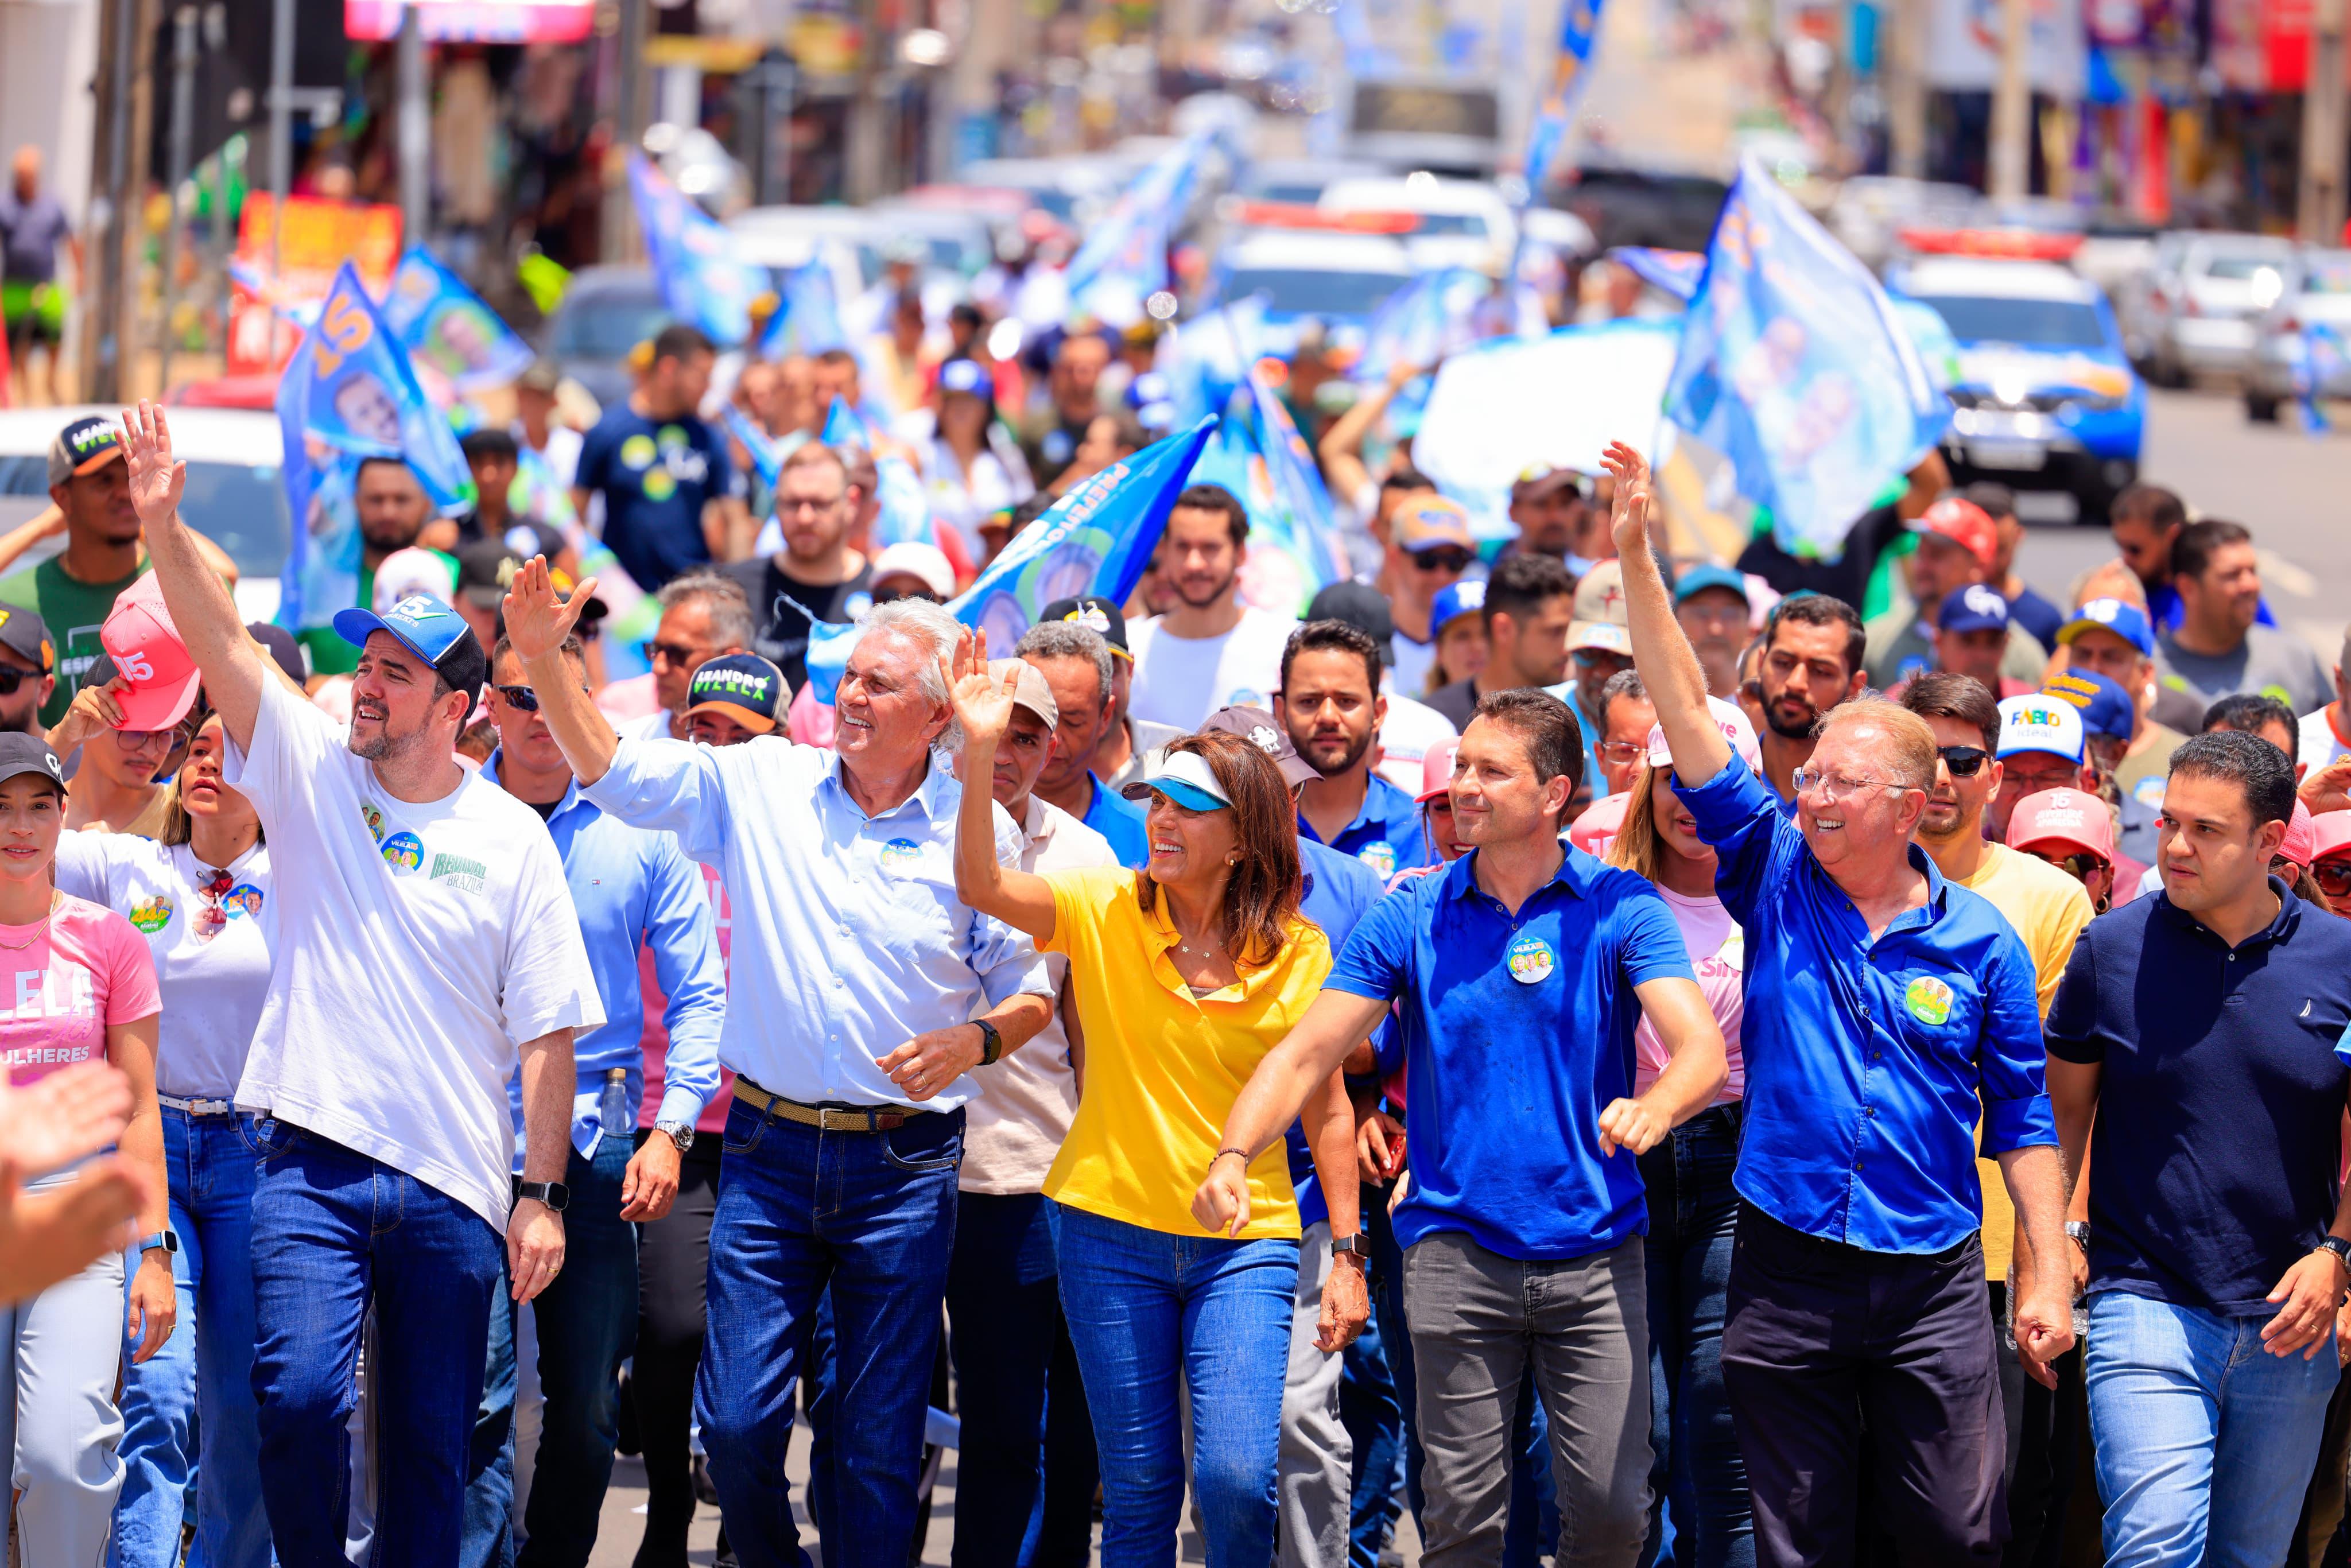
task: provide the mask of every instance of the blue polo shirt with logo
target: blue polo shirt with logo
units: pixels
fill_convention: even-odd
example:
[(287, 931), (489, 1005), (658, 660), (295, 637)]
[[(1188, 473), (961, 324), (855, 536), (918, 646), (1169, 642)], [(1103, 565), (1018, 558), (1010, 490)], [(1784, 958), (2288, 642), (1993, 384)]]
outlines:
[(1633, 1153), (1601, 1154), (1596, 1121), (1606, 1104), (1635, 1092), (1634, 1030), (1642, 1012), (1634, 987), (1656, 978), (1695, 978), (1685, 944), (1668, 907), (1647, 881), (1566, 845), (1560, 870), (1513, 915), (1475, 883), (1476, 851), (1387, 894), (1364, 917), (1336, 960), (1326, 988), (1364, 998), (1397, 1000), (1406, 1085), (1405, 1124), (1414, 1181), (1393, 1218), (1401, 1247), (1436, 1231), (1462, 1231), (1483, 1249), (1514, 1260), (1568, 1260), (1605, 1250), (1646, 1229), (1644, 1185)]
[(1081, 821), (1106, 839), (1120, 864), (1133, 870), (1144, 869), (1149, 855), (1144, 808), (1111, 789), (1089, 774), (1087, 778), (1093, 796)]
[(1974, 1131), (1980, 1116), (1984, 1155), (2055, 1142), (2032, 964), (2016, 934), (1988, 899), (1947, 882), (1920, 848), (1908, 852), (1929, 883), (1926, 906), (1902, 914), (1873, 940), (1858, 910), (1821, 865), (1770, 786), (1735, 761), (1699, 787), (1674, 786), (1718, 858), (1717, 892), (1744, 931), (1746, 964), (1744, 1131), (1735, 1185), (1741, 1196), (1782, 1223), (1813, 1236), (1882, 1253), (1938, 1253), (1957, 1245), (1981, 1226)]
[(735, 479), (724, 443), (707, 424), (693, 415), (656, 422), (638, 413), (624, 401), (613, 404), (582, 440), (575, 481), (578, 486), (602, 495), (605, 508), (602, 538), (635, 583), (651, 593), (671, 579), (711, 561), (702, 520), (705, 502), (730, 493)]
[[(1382, 883), (1402, 869), (1435, 864), (1437, 859), (1427, 841), (1417, 804), (1405, 792), (1377, 773), (1368, 771), (1365, 799), (1353, 820), (1328, 841), (1328, 846), (1364, 862)], [(1302, 841), (1322, 841), (1301, 811), (1298, 827)]]

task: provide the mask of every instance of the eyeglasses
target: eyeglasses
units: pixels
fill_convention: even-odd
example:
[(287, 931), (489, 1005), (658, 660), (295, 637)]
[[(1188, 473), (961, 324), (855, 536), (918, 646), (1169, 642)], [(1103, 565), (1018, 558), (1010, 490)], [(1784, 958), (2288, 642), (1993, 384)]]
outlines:
[(1631, 762), (1646, 754), (1646, 743), (1614, 741), (1595, 743), (1594, 751), (1604, 761), (1620, 764)]
[(2338, 859), (2321, 862), (2309, 868), (2310, 873), (2321, 893), (2331, 898), (2351, 895), (2351, 860)]
[(1987, 750), (1976, 747), (1957, 746), (1938, 747), (1938, 755), (1954, 779), (1968, 779), (1975, 777), (1991, 758)]
[(1475, 559), (1471, 553), (1457, 549), (1441, 549), (1411, 553), (1410, 559), (1417, 569), (1424, 572), (1448, 572), (1458, 573), (1466, 571)]
[(649, 640), (639, 644), (640, 653), (649, 665), (662, 661), (673, 665), (681, 666), (694, 660), (700, 651), (684, 644), (662, 643)]
[(1831, 803), (1841, 802), (1865, 788), (1877, 788), (1898, 793), (1907, 789), (1907, 786), (1887, 781), (1865, 779), (1851, 779), (1827, 774), (1808, 765), (1793, 770), (1792, 782), (1798, 795), (1817, 790)]
[(168, 744), (176, 743), (183, 731), (179, 726), (165, 729), (149, 730), (120, 728), (113, 731), (118, 746), (125, 750), (136, 750), (158, 742)]
[(2107, 862), (2096, 855), (2085, 852), (2072, 853), (2060, 856), (2034, 850), (2026, 852), (2043, 862), (2064, 871), (2077, 882), (2086, 883), (2094, 873), (2107, 869)]

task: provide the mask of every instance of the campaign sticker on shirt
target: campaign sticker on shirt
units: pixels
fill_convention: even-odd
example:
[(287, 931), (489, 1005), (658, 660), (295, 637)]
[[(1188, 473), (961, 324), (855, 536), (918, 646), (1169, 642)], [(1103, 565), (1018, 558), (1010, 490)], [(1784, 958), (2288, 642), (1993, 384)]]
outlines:
[(236, 884), (224, 899), (224, 907), (229, 915), (257, 918), (266, 900), (265, 893), (250, 883)]
[(1553, 952), (1546, 942), (1531, 935), (1521, 935), (1511, 943), (1507, 952), (1507, 965), (1513, 978), (1522, 984), (1536, 985), (1552, 975), (1555, 962)]
[(170, 921), (173, 907), (169, 898), (159, 894), (134, 901), (129, 914), (130, 922), (141, 932), (151, 935), (162, 930)]
[(416, 870), (423, 864), (423, 846), (420, 839), (413, 832), (402, 831), (383, 841), (381, 852), (386, 862), (400, 870)]
[(2160, 811), (2166, 794), (2168, 777), (2150, 776), (2139, 779), (2132, 790), (2133, 797), (2151, 810)]
[(1905, 989), (1905, 1006), (1914, 1018), (1923, 1024), (1938, 1026), (1949, 1020), (1954, 994), (1947, 984), (1931, 977), (1919, 977), (1912, 980)]
[(622, 444), (619, 455), (623, 466), (636, 470), (648, 469), (658, 454), (653, 439), (643, 434), (629, 435)]
[(902, 838), (888, 841), (882, 849), (880, 857), (884, 870), (896, 873), (911, 871), (921, 863), (922, 856), (921, 847), (913, 840)]
[(1363, 846), (1358, 850), (1356, 858), (1383, 879), (1392, 876), (1396, 870), (1397, 857), (1394, 845), (1386, 841), (1376, 841)]
[(362, 801), (360, 808), (361, 817), (371, 836), (379, 844), (384, 839), (384, 820), (381, 810), (374, 803)]
[(652, 469), (645, 473), (641, 482), (642, 494), (649, 500), (660, 503), (670, 498), (676, 493), (677, 482), (666, 469)]

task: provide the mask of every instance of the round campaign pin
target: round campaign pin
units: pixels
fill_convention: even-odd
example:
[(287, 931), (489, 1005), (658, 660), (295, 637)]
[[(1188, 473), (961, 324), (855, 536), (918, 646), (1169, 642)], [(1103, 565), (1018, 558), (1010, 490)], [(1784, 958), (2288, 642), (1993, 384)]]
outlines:
[(920, 846), (911, 839), (900, 838), (889, 841), (883, 845), (880, 856), (883, 868), (894, 873), (907, 872), (919, 865), (922, 858)]
[(1530, 934), (1522, 934), (1512, 942), (1507, 951), (1506, 961), (1511, 976), (1521, 984), (1534, 985), (1549, 977), (1554, 969), (1554, 955), (1548, 943)]
[(1384, 880), (1394, 875), (1397, 866), (1397, 855), (1394, 845), (1385, 840), (1370, 841), (1357, 851), (1357, 859)]
[(1908, 983), (1904, 998), (1907, 1009), (1919, 1022), (1931, 1026), (1941, 1025), (1949, 1019), (1954, 994), (1947, 983), (1930, 977), (1918, 977)]
[(423, 846), (417, 836), (412, 832), (402, 831), (393, 834), (383, 841), (380, 852), (383, 859), (396, 869), (412, 871), (419, 868), (423, 862)]

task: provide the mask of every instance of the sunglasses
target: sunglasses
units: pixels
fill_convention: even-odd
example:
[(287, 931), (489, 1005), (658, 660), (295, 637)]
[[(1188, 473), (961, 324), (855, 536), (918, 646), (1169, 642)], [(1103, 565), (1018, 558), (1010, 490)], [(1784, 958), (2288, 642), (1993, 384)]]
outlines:
[(1957, 746), (1938, 747), (1938, 755), (1954, 779), (1968, 779), (1975, 777), (1991, 758), (1989, 751), (1978, 747)]
[(1456, 548), (1448, 548), (1411, 553), (1410, 558), (1416, 568), (1425, 572), (1462, 572), (1467, 570), (1475, 559), (1472, 554)]
[(521, 712), (540, 712), (541, 703), (533, 688), (527, 685), (496, 685), (492, 687), (505, 704)]
[(2321, 862), (2307, 869), (2321, 892), (2332, 899), (2351, 895), (2351, 859), (2339, 859)]
[(14, 695), (25, 682), (38, 679), (42, 672), (28, 671), (11, 667), (0, 667), (0, 696)]
[(228, 916), (222, 901), (234, 886), (234, 878), (228, 871), (219, 871), (198, 890), (203, 901), (195, 918), (195, 933), (200, 941), (210, 941), (226, 926)]
[(657, 642), (649, 640), (639, 644), (640, 653), (649, 665), (661, 661), (673, 665), (683, 665), (695, 658), (699, 651), (687, 645)]

